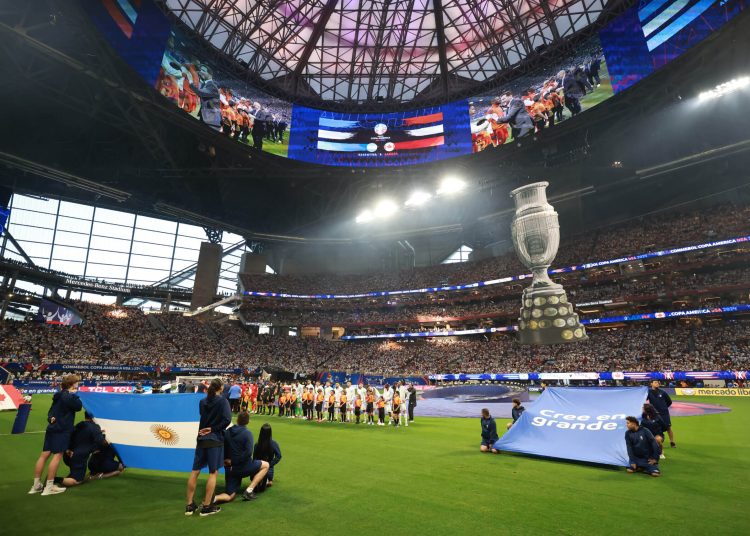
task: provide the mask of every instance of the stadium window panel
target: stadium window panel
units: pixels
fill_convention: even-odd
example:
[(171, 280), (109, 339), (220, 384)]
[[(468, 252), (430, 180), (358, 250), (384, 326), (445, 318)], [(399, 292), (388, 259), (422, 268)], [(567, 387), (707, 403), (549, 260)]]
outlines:
[(134, 241), (133, 244), (132, 251), (134, 255), (140, 255), (149, 257), (170, 258), (172, 257), (173, 247), (166, 245), (154, 244)]
[(133, 232), (132, 226), (126, 226), (117, 224), (113, 224), (101, 222), (94, 222), (92, 234), (98, 236), (109, 238), (116, 238), (130, 240), (132, 236)]
[(47, 266), (52, 248), (51, 244), (36, 243), (32, 242), (25, 242), (21, 244), (24, 250), (30, 257), (35, 258), (41, 258), (46, 259), (42, 266)]
[(181, 223), (180, 222), (178, 230), (179, 235), (182, 236), (196, 238), (200, 239), (202, 241), (206, 240), (206, 234), (202, 227)]
[(179, 247), (174, 249), (174, 256), (175, 260), (183, 261), (191, 263), (196, 263), (198, 259), (199, 250), (180, 248)]
[(169, 271), (171, 264), (171, 258), (146, 256), (133, 254), (130, 259), (130, 264), (131, 268), (145, 268)]
[(117, 224), (127, 226), (132, 226), (135, 220), (135, 215), (130, 213), (105, 209), (97, 207), (94, 216), (94, 220), (97, 222)]
[(130, 266), (128, 273), (128, 282), (140, 281), (149, 284), (156, 282), (168, 276), (169, 274), (168, 270), (160, 270), (149, 268), (141, 268)]
[(55, 214), (51, 214), (35, 211), (20, 209), (12, 209), (10, 221), (12, 225), (31, 226), (45, 228), (54, 228)]
[(61, 244), (55, 244), (53, 251), (53, 260), (63, 260), (81, 262), (85, 262), (87, 250), (85, 248), (60, 245)]
[(266, 264), (265, 273), (270, 274), (276, 274), (276, 272), (271, 266), (267, 265)]
[(467, 245), (463, 245), (460, 247), (445, 259), (442, 262), (442, 264), (446, 264), (455, 263), (465, 262), (469, 260), (469, 256), (473, 249)]
[(86, 277), (105, 280), (109, 282), (125, 282), (126, 266), (117, 266), (93, 263), (89, 262), (86, 268)]
[(136, 221), (136, 228), (156, 231), (173, 234), (177, 231), (177, 223), (172, 221), (148, 217), (139, 215)]
[(134, 241), (145, 243), (165, 245), (170, 246), (170, 257), (171, 255), (171, 248), (174, 243), (174, 234), (136, 228), (134, 234)]
[(57, 223), (57, 230), (68, 231), (88, 235), (91, 229), (91, 220), (84, 220), (76, 218), (59, 216)]
[(85, 264), (82, 262), (76, 262), (58, 259), (53, 259), (50, 264), (51, 269), (67, 273), (72, 275), (83, 276), (84, 274), (84, 268)]
[(14, 210), (21, 209), (33, 210), (53, 214), (57, 214), (58, 202), (57, 200), (20, 195), (13, 195), (11, 205)]
[(16, 281), (16, 288), (35, 293), (42, 294), (44, 290), (44, 287), (40, 285), (25, 281)]
[(59, 211), (60, 216), (67, 216), (91, 221), (94, 210), (94, 207), (80, 204), (63, 201), (61, 201)]
[(101, 295), (97, 294), (89, 293), (81, 293), (81, 301), (83, 301), (101, 304), (108, 305), (112, 305), (116, 303), (116, 296)]
[(195, 261), (189, 261), (174, 259), (172, 263), (172, 272), (175, 273), (185, 269), (194, 264), (195, 264)]
[(128, 262), (128, 253), (105, 251), (90, 249), (89, 251), (88, 260), (89, 264), (93, 263), (104, 264), (119, 266), (126, 266)]
[(109, 237), (91, 236), (91, 250), (103, 250), (116, 252), (129, 253), (131, 244), (130, 240), (110, 238)]
[[(83, 234), (64, 231), (58, 231), (55, 235), (55, 245), (73, 246), (75, 247), (88, 248), (89, 236)], [(51, 232), (50, 230), (50, 242), (51, 240)]]
[(201, 244), (204, 240), (198, 238), (180, 235), (177, 237), (176, 246), (182, 249), (199, 250)]
[(9, 227), (10, 232), (18, 242), (23, 242), (27, 241), (34, 242), (49, 243), (52, 241), (53, 233), (53, 228), (43, 228), (25, 225), (21, 226), (15, 225), (12, 221)]

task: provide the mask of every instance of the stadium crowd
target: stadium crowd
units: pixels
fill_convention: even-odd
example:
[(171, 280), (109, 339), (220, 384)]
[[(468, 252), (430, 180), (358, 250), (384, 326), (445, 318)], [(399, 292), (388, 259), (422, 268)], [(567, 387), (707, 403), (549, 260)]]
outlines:
[[(636, 220), (602, 228), (582, 236), (563, 237), (553, 267), (562, 267), (594, 261), (607, 260), (640, 253), (746, 235), (750, 233), (750, 206), (719, 206), (710, 211), (699, 211), (650, 215)], [(398, 290), (470, 283), (528, 273), (513, 251), (503, 255), (483, 260), (416, 268), (408, 271), (359, 274), (321, 274), (303, 275), (241, 274), (242, 284), (246, 290), (294, 293), (299, 294), (351, 294), (389, 290)]]
[(5, 321), (0, 328), (0, 362), (7, 363), (156, 366), (163, 370), (178, 367), (215, 367), (254, 370), (258, 368), (282, 370), (309, 375), (317, 371), (332, 370), (390, 375), (420, 375), (445, 372), (480, 372), (634, 370), (710, 370), (739, 368), (750, 359), (750, 325), (745, 321), (676, 324), (668, 320), (651, 324), (632, 324), (619, 329), (591, 329), (589, 342), (545, 347), (524, 347), (517, 344), (513, 336), (498, 334), (490, 337), (423, 340), (416, 342), (343, 342), (319, 338), (254, 335), (237, 323), (211, 324), (176, 315), (146, 315), (136, 310), (126, 310), (99, 305), (87, 304), (81, 308), (86, 320), (82, 325), (70, 327)]

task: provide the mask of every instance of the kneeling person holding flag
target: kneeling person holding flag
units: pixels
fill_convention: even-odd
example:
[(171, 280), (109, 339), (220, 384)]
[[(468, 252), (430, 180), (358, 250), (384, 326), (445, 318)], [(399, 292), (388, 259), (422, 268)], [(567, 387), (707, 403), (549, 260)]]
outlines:
[(228, 429), (225, 433), (224, 449), (225, 457), (224, 462), (226, 487), (225, 492), (216, 496), (215, 503), (231, 502), (235, 499), (237, 492), (241, 489), (242, 479), (248, 477), (252, 478), (250, 485), (242, 494), (245, 500), (252, 500), (256, 498), (254, 490), (266, 475), (269, 468), (269, 462), (251, 459), (254, 446), (254, 439), (252, 433), (246, 427), (249, 422), (249, 413), (241, 412), (237, 419), (237, 425)]
[(659, 446), (652, 433), (646, 428), (640, 426), (637, 418), (629, 415), (626, 419), (627, 423), (627, 430), (625, 433), (625, 438), (629, 461), (628, 473), (634, 473), (640, 469), (654, 477), (660, 476), (660, 470), (658, 464), (660, 450)]

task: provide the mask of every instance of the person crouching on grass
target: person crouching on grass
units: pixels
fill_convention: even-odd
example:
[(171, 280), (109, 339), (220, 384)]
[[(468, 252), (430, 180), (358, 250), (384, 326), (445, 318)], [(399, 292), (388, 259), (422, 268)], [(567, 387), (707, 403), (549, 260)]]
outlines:
[(197, 484), (197, 480), (202, 468), (208, 466), (209, 475), (206, 485), (203, 503), (199, 513), (202, 517), (218, 513), (222, 509), (212, 503), (218, 470), (223, 461), (224, 441), (224, 430), (231, 424), (232, 416), (228, 399), (220, 395), (222, 387), (222, 381), (215, 377), (209, 385), (206, 398), (201, 399), (199, 403), (200, 421), (194, 460), (191, 474), (187, 484), (187, 505), (185, 509), (185, 516), (191, 516), (198, 508), (193, 500)]
[(497, 450), (493, 448), (494, 443), (499, 439), (495, 420), (490, 415), (489, 409), (485, 408), (481, 410), (481, 422), (482, 434), (481, 432), (482, 441), (480, 447), (480, 452), (491, 452), (494, 454), (498, 454)]
[(629, 461), (628, 473), (634, 473), (638, 471), (642, 471), (654, 477), (658, 477), (661, 475), (658, 463), (659, 455), (660, 451), (659, 446), (650, 430), (640, 426), (637, 418), (632, 416), (626, 417), (627, 427), (625, 434), (625, 439)]
[[(28, 494), (40, 493), (44, 496), (62, 493), (66, 491), (66, 487), (61, 487), (54, 484), (57, 470), (64, 453), (68, 449), (74, 428), (75, 413), (82, 409), (82, 402), (76, 394), (80, 377), (74, 374), (70, 374), (63, 377), (60, 390), (53, 397), (53, 402), (48, 414), (48, 425), (45, 433), (43, 449), (35, 465), (33, 485)], [(41, 476), (47, 461), (52, 456), (48, 467), (46, 484), (43, 486), (41, 482)]]
[(663, 452), (664, 433), (666, 429), (666, 425), (660, 415), (656, 411), (654, 407), (647, 403), (643, 405), (643, 410), (640, 426), (646, 428), (652, 433), (660, 448), (660, 459), (665, 459)]
[(224, 433), (224, 453), (225, 479), (226, 487), (225, 492), (216, 496), (215, 503), (232, 502), (235, 498), (237, 493), (241, 488), (243, 478), (249, 477), (252, 479), (249, 485), (242, 493), (243, 498), (248, 501), (257, 498), (254, 490), (265, 477), (270, 467), (268, 461), (252, 460), (254, 441), (252, 433), (246, 427), (250, 420), (248, 412), (241, 412), (237, 418), (237, 425), (230, 428)]

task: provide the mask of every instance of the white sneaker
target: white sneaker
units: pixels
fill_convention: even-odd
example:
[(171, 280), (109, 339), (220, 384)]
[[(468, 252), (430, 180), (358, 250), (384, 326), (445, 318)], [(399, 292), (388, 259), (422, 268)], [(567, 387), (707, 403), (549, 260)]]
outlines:
[(663, 454), (661, 454), (660, 457), (660, 459), (666, 459), (665, 455)]
[(43, 496), (52, 495), (61, 493), (65, 492), (68, 488), (58, 486), (54, 484), (50, 486), (45, 486), (44, 489), (41, 494)]
[(40, 493), (44, 490), (44, 486), (40, 483), (38, 486), (32, 485), (31, 489), (29, 490), (28, 494), (35, 494)]

